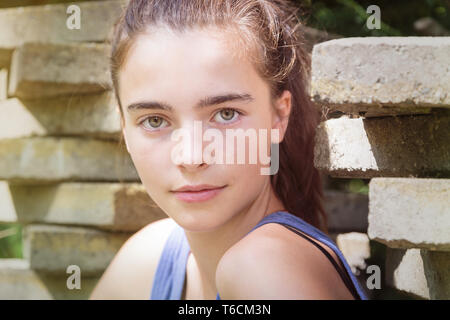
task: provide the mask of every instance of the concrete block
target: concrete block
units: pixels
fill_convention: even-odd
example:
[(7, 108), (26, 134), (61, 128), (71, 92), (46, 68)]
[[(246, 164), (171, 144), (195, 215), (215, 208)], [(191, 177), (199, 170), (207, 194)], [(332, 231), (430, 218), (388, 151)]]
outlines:
[(450, 37), (356, 37), (328, 41), (314, 46), (312, 56), (312, 67), (311, 96), (316, 103), (326, 105), (335, 110), (368, 116), (374, 116), (392, 114), (419, 113), (427, 113), (432, 108), (450, 108), (450, 54)]
[(30, 99), (64, 95), (84, 94), (104, 91), (112, 88), (109, 69), (109, 56), (110, 46), (106, 44), (88, 43), (59, 45), (39, 43), (26, 43), (14, 51), (12, 58), (8, 92), (9, 96)]
[(391, 287), (424, 299), (439, 300), (446, 300), (450, 299), (450, 252), (429, 251), (422, 249), (397, 249), (387, 248), (386, 255), (386, 284)]
[(131, 159), (124, 146), (120, 145), (115, 141), (108, 141), (74, 138), (38, 137), (34, 138), (0, 139), (0, 179), (8, 180), (12, 183), (23, 184), (38, 184), (62, 181), (140, 181)]
[(337, 235), (336, 239), (336, 243), (339, 248), (340, 249), (352, 270), (355, 275), (359, 275), (361, 270), (365, 270), (367, 266), (365, 260), (370, 258), (370, 242), (368, 237), (366, 233), (353, 232), (348, 233), (342, 233)]
[(0, 47), (0, 68), (9, 68), (11, 61), (13, 50), (5, 49), (1, 49)]
[(142, 184), (134, 183), (66, 183), (38, 186), (9, 186), (4, 182), (0, 183), (0, 199), (4, 199), (0, 204), (0, 222), (13, 222), (18, 221), (23, 224), (36, 223), (62, 224), (84, 226), (92, 226), (98, 228), (119, 231), (137, 231), (148, 224), (167, 216), (154, 202), (149, 196)]
[(24, 258), (30, 262), (30, 268), (46, 274), (65, 275), (68, 265), (75, 265), (79, 267), (82, 274), (89, 276), (97, 276), (102, 274), (123, 244), (133, 234), (129, 233), (107, 232), (89, 228), (38, 224), (30, 224), (23, 227), (23, 251)]
[(431, 250), (450, 251), (450, 179), (420, 179), (398, 178), (374, 178), (369, 185), (369, 223), (368, 234), (371, 239), (381, 242), (392, 248), (421, 248)]
[(84, 95), (68, 96), (45, 99), (31, 100), (23, 100), (16, 98), (11, 98), (0, 102), (0, 111), (7, 116), (0, 117), (0, 139), (11, 138), (19, 138), (41, 136), (87, 136), (97, 138), (118, 140), (120, 136), (120, 114), (113, 94), (109, 91), (104, 93)]
[[(7, 99), (7, 94), (8, 76), (8, 70), (4, 68), (2, 70), (0, 67), (0, 102)], [(1, 111), (1, 106), (0, 109)]]
[(319, 169), (334, 177), (370, 178), (375, 177), (436, 177), (443, 178), (450, 177), (450, 124), (450, 113), (437, 113), (432, 115), (391, 117), (366, 119), (358, 118), (351, 119), (345, 116), (337, 119), (332, 119), (322, 122), (316, 130), (316, 139), (314, 155), (315, 166)]
[(54, 43), (52, 44), (75, 42), (103, 42), (110, 38), (112, 27), (122, 11), (127, 1), (115, 0), (108, 1), (94, 1), (74, 2), (80, 9), (80, 29), (69, 29), (66, 24), (68, 19), (73, 13), (69, 14), (67, 12), (69, 4), (59, 4), (12, 8), (0, 10), (0, 48), (0, 60), (6, 66), (9, 60), (9, 56), (13, 49), (29, 42)]
[(88, 299), (100, 277), (85, 277), (82, 273), (80, 279), (80, 289), (66, 286), (71, 273), (57, 277), (53, 275), (43, 274), (35, 270), (30, 269), (29, 262), (24, 259), (0, 259), (0, 300), (83, 300)]
[(17, 214), (15, 206), (12, 195), (10, 191), (10, 188), (7, 181), (0, 181), (0, 223), (13, 223), (17, 222)]

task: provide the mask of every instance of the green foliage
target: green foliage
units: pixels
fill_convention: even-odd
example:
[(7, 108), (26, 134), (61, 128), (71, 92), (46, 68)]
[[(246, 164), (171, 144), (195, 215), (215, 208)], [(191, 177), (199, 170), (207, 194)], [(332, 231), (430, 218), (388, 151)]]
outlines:
[(360, 179), (338, 178), (328, 177), (328, 189), (337, 190), (344, 192), (355, 193), (363, 194), (364, 195), (368, 195), (370, 179)]
[(22, 227), (18, 224), (0, 224), (0, 258), (23, 258), (22, 249)]
[[(302, 8), (302, 16), (306, 21), (307, 25), (322, 30), (347, 37), (368, 36), (419, 36), (414, 28), (414, 22), (423, 17), (431, 17), (448, 30), (450, 30), (450, 1), (442, 0), (430, 0), (422, 1), (400, 0), (393, 1), (385, 0), (363, 0), (359, 1), (353, 0), (297, 0), (293, 1)], [(366, 27), (366, 21), (370, 14), (366, 13), (366, 8), (371, 5), (376, 5), (380, 7), (381, 15), (381, 30), (371, 30)]]
[(349, 181), (348, 186), (348, 191), (352, 193), (358, 193), (366, 195), (368, 195), (369, 187), (367, 183), (360, 179), (353, 179)]

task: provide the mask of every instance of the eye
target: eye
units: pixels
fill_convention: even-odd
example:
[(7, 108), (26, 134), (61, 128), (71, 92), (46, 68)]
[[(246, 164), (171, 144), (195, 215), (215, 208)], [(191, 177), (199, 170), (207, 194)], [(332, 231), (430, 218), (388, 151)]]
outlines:
[[(221, 110), (215, 114), (214, 119), (218, 122), (224, 124), (232, 123), (233, 122), (237, 120), (235, 119), (238, 118), (241, 113), (234, 109), (230, 108), (226, 108)], [(219, 118), (220, 118), (226, 121), (221, 121)]]
[[(143, 125), (144, 128), (149, 130), (151, 131), (157, 129), (161, 129), (162, 127), (162, 123), (167, 123), (167, 121), (161, 117), (157, 116), (150, 116), (141, 121), (140, 124)], [(147, 126), (144, 124), (148, 123), (149, 125)]]

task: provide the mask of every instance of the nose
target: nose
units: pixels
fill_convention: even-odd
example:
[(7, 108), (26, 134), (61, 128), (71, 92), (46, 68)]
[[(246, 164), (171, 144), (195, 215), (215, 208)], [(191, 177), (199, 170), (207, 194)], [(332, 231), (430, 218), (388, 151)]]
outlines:
[(172, 134), (171, 141), (177, 141), (172, 150), (172, 160), (178, 167), (188, 171), (194, 171), (209, 166), (203, 159), (202, 125), (202, 121), (190, 121), (188, 124), (177, 129)]
[(206, 168), (208, 165), (205, 163), (203, 162), (199, 164), (187, 164), (185, 163), (179, 164), (179, 167), (183, 169), (188, 172), (194, 172), (200, 169)]

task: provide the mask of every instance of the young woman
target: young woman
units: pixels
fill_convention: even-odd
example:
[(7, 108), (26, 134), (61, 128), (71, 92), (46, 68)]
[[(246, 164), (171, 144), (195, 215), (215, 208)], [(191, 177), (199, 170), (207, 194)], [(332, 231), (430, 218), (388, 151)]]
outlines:
[[(313, 141), (318, 118), (308, 96), (309, 60), (301, 34), (302, 25), (297, 19), (296, 10), (288, 1), (248, 0), (131, 0), (116, 26), (112, 44), (111, 71), (122, 122), (123, 138), (143, 184), (151, 197), (170, 217), (148, 225), (134, 235), (124, 244), (103, 275), (92, 294), (91, 299), (231, 299), (366, 299), (342, 254), (327, 234), (326, 219), (321, 203), (322, 192), (319, 175), (313, 165)], [(200, 151), (185, 141), (181, 145), (189, 156), (175, 162), (174, 151), (180, 144), (173, 136), (181, 130), (194, 136), (197, 124), (219, 136), (242, 130), (277, 133), (258, 145), (258, 152), (271, 144), (279, 147), (271, 157), (271, 162), (279, 156), (279, 164), (275, 174), (262, 174), (263, 163), (212, 162), (201, 159), (208, 144), (203, 142)], [(240, 148), (222, 146), (210, 154), (231, 154)], [(246, 160), (254, 150), (245, 150)]]

